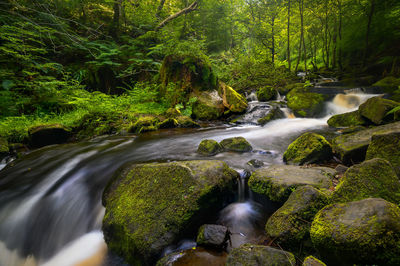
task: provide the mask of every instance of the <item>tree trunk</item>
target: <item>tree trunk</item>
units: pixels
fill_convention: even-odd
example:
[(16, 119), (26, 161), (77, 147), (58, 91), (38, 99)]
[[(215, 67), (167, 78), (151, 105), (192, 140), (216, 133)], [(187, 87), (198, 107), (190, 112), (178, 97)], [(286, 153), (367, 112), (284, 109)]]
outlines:
[(342, 4), (341, 0), (338, 0), (339, 16), (339, 25), (338, 29), (339, 43), (338, 60), (339, 68), (342, 72), (343, 69), (342, 60), (342, 46), (341, 48), (342, 42)]
[(180, 17), (180, 16), (191, 12), (197, 9), (198, 5), (198, 2), (196, 1), (195, 0), (192, 4), (185, 8), (168, 17), (161, 22), (159, 24), (155, 29), (157, 31), (164, 27), (167, 24), (174, 19)]
[(295, 70), (296, 72), (298, 71), (298, 67), (300, 62), (301, 56), (302, 47), (304, 35), (303, 20), (303, 0), (300, 0), (299, 3), (300, 18), (301, 22), (301, 28), (300, 26), (301, 33), (300, 37), (298, 53), (298, 57)]
[(291, 71), (291, 67), (290, 50), (290, 14), (291, 0), (288, 0), (288, 10), (287, 27), (287, 54), (288, 66), (289, 72)]
[(363, 66), (365, 67), (367, 62), (367, 58), (369, 53), (369, 38), (371, 26), (373, 16), (375, 8), (375, 0), (371, 0), (371, 2), (370, 11), (368, 15), (368, 19), (366, 35), (365, 44), (365, 48), (363, 60)]
[(336, 13), (334, 16), (334, 29), (332, 41), (333, 41), (332, 61), (332, 69), (335, 69), (336, 67), (336, 62), (337, 44), (337, 22)]
[(113, 16), (113, 20), (112, 25), (111, 25), (109, 34), (113, 37), (118, 39), (120, 27), (120, 18), (121, 6), (122, 0), (115, 0), (114, 2), (113, 9), (114, 13)]
[(275, 18), (276, 17), (272, 16), (271, 21), (272, 32), (271, 41), (272, 42), (271, 47), (272, 65), (275, 66), (275, 43), (274, 28)]
[(325, 64), (327, 68), (329, 68), (330, 62), (329, 52), (328, 35), (328, 21), (329, 23), (328, 16), (328, 1), (330, 0), (325, 0), (325, 8), (324, 6), (325, 12), (325, 22), (324, 33), (325, 41), (324, 39), (325, 47), (325, 51), (326, 57)]

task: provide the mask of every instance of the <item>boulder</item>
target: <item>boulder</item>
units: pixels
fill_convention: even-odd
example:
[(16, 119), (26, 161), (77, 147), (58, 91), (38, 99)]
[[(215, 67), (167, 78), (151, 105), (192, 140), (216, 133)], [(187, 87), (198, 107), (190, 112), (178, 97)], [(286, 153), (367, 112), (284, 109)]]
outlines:
[(299, 186), (310, 185), (317, 188), (322, 188), (329, 189), (332, 185), (332, 179), (336, 172), (334, 169), (325, 167), (318, 167), (306, 168), (298, 166), (288, 165), (271, 165), (271, 166), (254, 171), (248, 182), (249, 187), (252, 191), (266, 196), (273, 201), (282, 203), (286, 201), (293, 190)]
[(225, 139), (220, 142), (220, 144), (225, 151), (244, 152), (248, 152), (252, 150), (252, 147), (245, 138), (241, 137), (235, 137), (231, 138)]
[(285, 117), (284, 113), (277, 107), (275, 107), (271, 109), (267, 115), (257, 120), (258, 124), (263, 125), (264, 125), (270, 121), (273, 120), (283, 118)]
[(247, 165), (249, 165), (255, 168), (259, 168), (263, 166), (264, 166), (264, 162), (261, 161), (256, 159), (253, 159), (249, 161), (248, 160)]
[(271, 100), (276, 97), (277, 93), (277, 91), (271, 86), (264, 86), (266, 87), (259, 88), (257, 91), (257, 95), (258, 101), (262, 101), (263, 102)]
[(332, 195), (332, 200), (335, 202), (346, 202), (358, 200), (370, 197), (382, 198), (389, 201), (397, 204), (400, 203), (400, 181), (390, 163), (383, 159), (375, 158), (353, 166), (348, 169), (340, 181)]
[(397, 122), (389, 124), (375, 127), (369, 129), (363, 130), (348, 134), (339, 136), (333, 139), (332, 143), (332, 147), (337, 156), (345, 163), (348, 164), (356, 162), (360, 162), (364, 160), (368, 146), (371, 140), (372, 134), (384, 134), (394, 132), (400, 132), (400, 122)]
[(389, 122), (394, 120), (394, 114), (386, 114), (394, 108), (400, 105), (400, 103), (390, 100), (379, 97), (374, 97), (369, 99), (364, 103), (359, 106), (359, 112), (362, 117), (366, 118), (371, 121), (375, 124), (378, 125)]
[(318, 259), (312, 256), (309, 256), (305, 258), (303, 262), (302, 266), (325, 266), (327, 265)]
[(238, 248), (233, 249), (228, 256), (226, 263), (227, 266), (241, 266), (245, 265), (258, 266), (291, 266), (295, 265), (296, 261), (294, 256), (292, 253), (277, 249), (267, 246), (248, 244), (244, 244)]
[(392, 77), (393, 76), (388, 76), (378, 81), (371, 86), (380, 87), (381, 87), (385, 89), (392, 90), (397, 89), (400, 85), (400, 78)]
[(233, 89), (222, 82), (220, 82), (218, 92), (221, 97), (222, 97), (223, 101), (223, 105), (232, 112), (236, 113), (240, 113), (245, 112), (248, 106), (246, 98), (237, 92)]
[(146, 115), (139, 117), (134, 124), (129, 130), (130, 132), (135, 133), (142, 133), (150, 131), (154, 131), (158, 129), (158, 125), (159, 121), (158, 117), (150, 115)]
[(311, 186), (303, 186), (297, 188), (289, 197), (282, 207), (277, 210), (268, 220), (265, 229), (268, 236), (275, 240), (274, 242), (279, 244), (281, 247), (289, 249), (295, 249), (300, 246), (301, 242), (305, 241), (309, 236), (309, 234), (311, 223), (316, 213), (321, 209), (328, 204), (328, 197), (323, 193)]
[(197, 101), (193, 103), (192, 110), (192, 115), (195, 119), (204, 120), (215, 120), (221, 117), (224, 113), (225, 108), (223, 104), (222, 98), (219, 96), (217, 90), (211, 91), (199, 91), (190, 95), (193, 97), (197, 97)]
[(30, 146), (36, 148), (42, 147), (48, 145), (66, 143), (70, 137), (71, 133), (70, 129), (69, 129), (62, 125), (58, 124), (52, 124), (48, 125), (43, 125), (32, 127), (28, 129), (29, 139)]
[(201, 126), (190, 118), (191, 117), (185, 116), (179, 116), (175, 118), (178, 124), (178, 127), (183, 128), (198, 128)]
[(338, 128), (347, 127), (351, 127), (363, 125), (367, 125), (368, 123), (365, 118), (363, 118), (358, 110), (355, 111), (341, 114), (335, 115), (330, 118), (329, 118), (327, 122), (329, 126)]
[(355, 264), (370, 265), (399, 265), (400, 261), (400, 208), (394, 204), (378, 198), (368, 198), (363, 200), (346, 203), (338, 203), (327, 206), (318, 212), (312, 224), (310, 233), (312, 242), (324, 259), (330, 265), (351, 265)]
[(314, 116), (322, 112), (323, 107), (324, 97), (320, 94), (311, 92), (305, 88), (295, 88), (288, 93), (286, 97), (288, 107), (297, 115), (295, 116), (308, 117)]
[(225, 246), (229, 238), (229, 233), (228, 228), (222, 225), (209, 224), (205, 224), (200, 227), (197, 237), (196, 241), (198, 245), (203, 246), (208, 246), (216, 248), (223, 249)]
[(161, 253), (163, 249), (179, 240), (182, 236), (197, 229), (206, 218), (216, 214), (223, 206), (234, 190), (234, 181), (240, 176), (237, 172), (231, 169), (223, 161), (211, 161), (189, 161), (165, 163), (137, 164), (129, 164), (120, 169), (109, 183), (103, 194), (103, 204), (106, 208), (103, 224), (104, 237), (109, 249), (114, 253), (122, 257), (129, 263), (135, 265), (140, 264), (149, 265), (154, 263)]
[(3, 155), (5, 155), (9, 153), (9, 147), (7, 139), (0, 137), (0, 156)]
[(305, 83), (291, 83), (293, 84), (288, 84), (282, 87), (279, 87), (278, 89), (279, 93), (283, 94), (287, 94), (289, 92), (294, 89), (303, 89), (305, 87)]
[(175, 118), (168, 118), (164, 120), (159, 123), (158, 123), (157, 127), (161, 129), (165, 129), (174, 128), (178, 127), (179, 123), (178, 122)]
[(197, 152), (202, 155), (207, 156), (212, 156), (217, 154), (223, 151), (223, 149), (222, 147), (217, 141), (213, 140), (205, 139), (207, 140), (202, 140), (198, 147)]
[(225, 265), (227, 254), (224, 252), (218, 252), (214, 250), (210, 249), (205, 249), (201, 247), (192, 247), (194, 248), (184, 250), (176, 251), (178, 252), (171, 253), (162, 258), (157, 262), (156, 266), (189, 265), (210, 265), (221, 266)]
[(390, 162), (399, 177), (400, 175), (400, 132), (391, 132), (393, 133), (380, 134), (376, 134), (372, 135), (371, 141), (368, 147), (366, 155), (366, 160), (374, 158), (380, 158), (385, 159)]
[(332, 149), (330, 143), (322, 136), (318, 134), (314, 133), (305, 133), (302, 135), (289, 145), (283, 156), (283, 161), (290, 164), (299, 165), (323, 162), (332, 158)]

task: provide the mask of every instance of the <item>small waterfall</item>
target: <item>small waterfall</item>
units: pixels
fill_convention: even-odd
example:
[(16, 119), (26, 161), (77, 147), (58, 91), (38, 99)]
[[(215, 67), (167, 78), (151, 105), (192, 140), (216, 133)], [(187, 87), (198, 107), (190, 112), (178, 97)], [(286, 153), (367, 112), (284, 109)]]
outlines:
[(246, 98), (247, 98), (247, 100), (251, 102), (258, 101), (258, 99), (255, 91), (253, 91), (249, 94), (248, 94)]

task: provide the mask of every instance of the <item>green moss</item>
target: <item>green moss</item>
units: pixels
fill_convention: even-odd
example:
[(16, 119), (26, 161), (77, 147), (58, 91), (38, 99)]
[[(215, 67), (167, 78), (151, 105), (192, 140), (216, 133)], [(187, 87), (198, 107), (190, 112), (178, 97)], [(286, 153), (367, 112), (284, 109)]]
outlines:
[(358, 110), (355, 111), (336, 115), (335, 115), (330, 118), (327, 122), (329, 126), (338, 128), (345, 127), (350, 127), (362, 125), (366, 125), (367, 121), (361, 116)]
[(277, 107), (273, 107), (270, 112), (265, 116), (259, 119), (258, 119), (257, 123), (261, 124), (259, 125), (264, 125), (270, 121), (276, 119), (283, 118), (284, 116), (283, 112), (278, 108)]
[(140, 133), (157, 130), (158, 128), (158, 124), (159, 120), (158, 117), (153, 116), (149, 115), (146, 115), (139, 117), (132, 127), (131, 126), (130, 132), (136, 133)]
[(231, 111), (235, 113), (240, 113), (244, 112), (247, 108), (248, 106), (246, 98), (237, 92), (233, 89), (222, 82), (219, 82), (219, 86), (218, 91), (219, 95), (222, 97), (223, 101), (223, 105)]
[(302, 88), (295, 88), (288, 93), (286, 97), (288, 102), (288, 106), (296, 115), (304, 117), (316, 115), (322, 111), (324, 99), (323, 95), (316, 93), (309, 92), (309, 90)]
[(197, 152), (202, 155), (206, 156), (210, 156), (214, 155), (223, 151), (223, 149), (222, 147), (217, 141), (213, 140), (202, 140), (198, 147)]
[(389, 77), (386, 77), (373, 84), (372, 86), (381, 87), (389, 89), (397, 89), (400, 85), (400, 78), (396, 78), (391, 76), (387, 76)]
[(259, 101), (268, 101), (272, 99), (277, 96), (277, 91), (271, 86), (264, 86), (266, 87), (259, 88), (257, 91), (257, 97)]
[(9, 151), (8, 141), (5, 139), (0, 137), (0, 155), (5, 154), (7, 154)]
[(305, 258), (303, 262), (302, 266), (326, 266), (326, 264), (320, 260), (312, 256), (309, 256)]
[(221, 147), (226, 151), (243, 152), (248, 152), (252, 150), (252, 146), (248, 143), (246, 139), (242, 137), (233, 137), (235, 138), (230, 138), (222, 140), (220, 143)]
[(178, 126), (179, 124), (177, 120), (173, 118), (168, 118), (164, 120), (157, 124), (157, 127), (161, 129), (174, 128)]
[(380, 98), (382, 97), (374, 97), (369, 99), (364, 103), (360, 105), (359, 110), (360, 115), (366, 118), (374, 123), (378, 125), (389, 122), (394, 120), (394, 114), (388, 114), (389, 110), (390, 111), (394, 108), (400, 105), (400, 103), (395, 102), (391, 100)]
[(193, 121), (190, 117), (186, 116), (178, 116), (176, 119), (176, 120), (178, 123), (179, 127), (184, 128), (199, 128), (200, 126), (199, 124)]

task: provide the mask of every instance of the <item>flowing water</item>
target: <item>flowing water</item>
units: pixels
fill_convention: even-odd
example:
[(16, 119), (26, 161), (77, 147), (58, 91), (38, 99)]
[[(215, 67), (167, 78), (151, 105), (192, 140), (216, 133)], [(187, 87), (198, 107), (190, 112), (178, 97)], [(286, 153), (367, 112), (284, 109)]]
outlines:
[[(213, 139), (219, 141), (230, 137), (243, 136), (253, 145), (253, 152), (241, 154), (226, 152), (210, 158), (225, 161), (233, 168), (239, 171), (252, 168), (246, 163), (252, 159), (260, 160), (267, 166), (273, 164), (282, 164), (282, 154), (290, 143), (304, 131), (328, 130), (326, 121), (333, 114), (345, 112), (356, 109), (359, 103), (374, 95), (355, 93), (342, 96), (326, 103), (325, 112), (321, 118), (285, 118), (273, 121), (262, 127), (251, 123), (235, 125), (226, 125), (212, 128), (163, 130), (138, 136), (116, 136), (99, 138), (80, 143), (49, 146), (32, 152), (17, 160), (10, 162), (0, 173), (0, 266), (29, 265), (99, 265), (106, 255), (107, 249), (102, 237), (101, 226), (104, 210), (101, 204), (101, 197), (103, 189), (116, 170), (126, 162), (143, 162), (209, 159), (196, 154), (197, 145), (204, 139)], [(240, 182), (242, 194), (237, 202), (226, 207), (221, 213), (220, 223), (226, 224), (237, 237), (236, 245), (253, 238), (259, 222), (263, 219), (259, 204), (252, 202), (246, 189), (245, 174)], [(259, 103), (253, 98), (253, 105), (269, 105), (272, 103)]]

